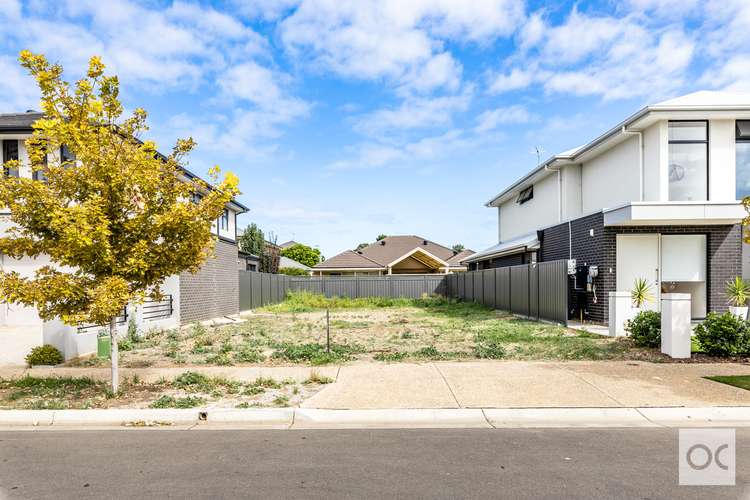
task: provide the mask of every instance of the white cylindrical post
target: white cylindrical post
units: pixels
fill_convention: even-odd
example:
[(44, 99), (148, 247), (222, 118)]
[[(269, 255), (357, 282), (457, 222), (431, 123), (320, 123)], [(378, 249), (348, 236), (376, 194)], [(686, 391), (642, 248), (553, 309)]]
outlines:
[(683, 293), (674, 293), (670, 294), (662, 294), (661, 299), (661, 352), (673, 358), (691, 358), (691, 336), (692, 332), (691, 323), (691, 295)]
[(631, 293), (627, 291), (619, 291), (617, 292), (609, 292), (609, 316), (608, 320), (609, 326), (609, 336), (617, 337), (620, 336), (626, 336), (625, 325), (626, 321), (632, 319), (634, 311), (632, 305), (632, 300)]

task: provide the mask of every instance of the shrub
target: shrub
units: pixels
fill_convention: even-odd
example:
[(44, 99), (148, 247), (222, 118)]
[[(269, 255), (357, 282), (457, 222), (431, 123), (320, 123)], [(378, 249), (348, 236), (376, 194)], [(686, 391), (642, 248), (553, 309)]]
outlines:
[(281, 267), (278, 272), (280, 274), (292, 276), (308, 276), (310, 271), (301, 268), (287, 267)]
[(167, 395), (163, 395), (158, 399), (150, 404), (148, 408), (179, 408), (184, 409), (199, 406), (205, 403), (205, 399), (203, 398), (190, 396), (179, 398)]
[(747, 322), (728, 312), (723, 314), (709, 313), (704, 322), (695, 327), (695, 335), (699, 346), (704, 353), (713, 356), (725, 357), (750, 353), (750, 329)]
[(484, 359), (500, 359), (504, 358), (506, 354), (505, 349), (501, 342), (496, 339), (486, 338), (487, 339), (478, 340), (474, 348), (474, 353), (477, 358)]
[(633, 319), (626, 322), (625, 329), (630, 335), (635, 344), (642, 347), (659, 347), (661, 343), (661, 313), (654, 311), (642, 311), (636, 315)]
[(45, 345), (34, 347), (25, 359), (29, 366), (42, 365), (55, 365), (63, 363), (64, 359), (62, 353), (52, 345), (46, 344)]

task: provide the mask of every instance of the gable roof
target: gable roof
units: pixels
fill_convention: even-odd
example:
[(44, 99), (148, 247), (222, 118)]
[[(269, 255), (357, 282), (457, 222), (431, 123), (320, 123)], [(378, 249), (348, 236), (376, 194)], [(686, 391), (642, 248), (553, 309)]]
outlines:
[(382, 269), (384, 266), (358, 253), (351, 250), (347, 250), (321, 263), (317, 264), (314, 268), (318, 268), (355, 269)]
[[(39, 119), (44, 117), (44, 113), (36, 111), (30, 110), (23, 113), (0, 113), (0, 133), (19, 133), (24, 134), (33, 132), (33, 123)], [(249, 208), (232, 198), (229, 205), (234, 205), (238, 208), (240, 213), (248, 212)], [(184, 167), (179, 167), (188, 179), (202, 179)], [(162, 159), (167, 158), (163, 154), (157, 151), (157, 153)], [(209, 183), (209, 188), (213, 188)]]
[(299, 243), (293, 240), (289, 240), (289, 241), (283, 243), (278, 246), (282, 249), (286, 249), (287, 248), (295, 245)]
[(411, 253), (420, 250), (437, 258), (444, 262), (448, 263), (449, 267), (460, 267), (461, 265), (456, 258), (462, 254), (473, 254), (473, 251), (467, 249), (457, 254), (451, 249), (416, 235), (402, 235), (400, 236), (388, 236), (381, 240), (371, 244), (357, 252), (348, 250), (329, 259), (315, 266), (317, 268), (385, 268), (390, 264)]
[(732, 114), (739, 114), (745, 119), (750, 119), (750, 92), (697, 91), (693, 93), (645, 106), (595, 139), (583, 145), (552, 156), (485, 203), (489, 207), (497, 207), (518, 191), (525, 188), (556, 170), (549, 171), (549, 167), (578, 163), (596, 155), (605, 150), (611, 145), (616, 144), (633, 131), (640, 131), (659, 119), (668, 119), (670, 113), (681, 113), (677, 115), (686, 119), (705, 119), (705, 113), (711, 112), (720, 117), (732, 116)]

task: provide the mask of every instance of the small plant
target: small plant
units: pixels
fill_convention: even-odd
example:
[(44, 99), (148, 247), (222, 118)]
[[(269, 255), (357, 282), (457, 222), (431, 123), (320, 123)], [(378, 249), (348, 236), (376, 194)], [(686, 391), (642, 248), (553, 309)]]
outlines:
[(706, 320), (694, 329), (697, 342), (702, 352), (711, 356), (726, 357), (736, 355), (743, 355), (750, 354), (750, 327), (747, 322), (733, 314), (729, 313), (719, 314), (712, 312), (706, 316)]
[(483, 339), (478, 339), (474, 348), (475, 357), (482, 359), (501, 359), (506, 356), (506, 352), (502, 342), (493, 338), (487, 338)]
[(259, 363), (264, 361), (265, 357), (256, 349), (250, 347), (246, 347), (237, 352), (236, 352), (234, 356), (236, 361), (240, 362), (249, 363)]
[(726, 283), (725, 293), (730, 304), (737, 307), (744, 307), (750, 297), (750, 285), (740, 277), (735, 277), (734, 280), (731, 280)]
[(269, 388), (277, 389), (281, 387), (281, 384), (274, 379), (270, 377), (259, 377), (251, 384), (256, 387)]
[(199, 337), (204, 336), (207, 332), (206, 327), (202, 324), (198, 322), (193, 322), (190, 328), (190, 336), (193, 337)]
[(273, 400), (273, 404), (278, 407), (283, 407), (288, 406), (289, 402), (289, 397), (285, 395), (281, 394), (283, 395), (279, 395)]
[(317, 371), (313, 370), (308, 377), (302, 384), (319, 384), (323, 385), (332, 383), (333, 379), (329, 377), (320, 375)]
[(220, 366), (228, 366), (233, 365), (233, 361), (231, 357), (226, 353), (218, 353), (213, 355), (206, 358), (206, 364), (212, 364)]
[(46, 343), (45, 345), (34, 347), (25, 359), (29, 366), (48, 365), (57, 365), (64, 362), (64, 358), (61, 352), (55, 347)]
[(374, 355), (373, 359), (377, 361), (392, 362), (397, 362), (402, 361), (407, 358), (408, 354), (404, 352), (379, 352)]
[(632, 319), (627, 321), (625, 325), (625, 329), (630, 335), (635, 344), (641, 347), (659, 347), (661, 344), (661, 313), (654, 311), (641, 311)]
[(190, 396), (180, 398), (176, 398), (168, 395), (164, 395), (150, 404), (148, 408), (193, 408), (201, 405), (205, 403), (205, 398)]
[(631, 297), (634, 307), (639, 308), (643, 306), (643, 304), (654, 301), (654, 297), (651, 292), (651, 286), (644, 278), (637, 278), (631, 291)]

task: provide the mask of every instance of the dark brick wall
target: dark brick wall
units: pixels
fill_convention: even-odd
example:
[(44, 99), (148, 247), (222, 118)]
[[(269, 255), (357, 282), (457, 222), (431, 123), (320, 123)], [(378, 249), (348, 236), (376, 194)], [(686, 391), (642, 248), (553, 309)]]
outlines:
[(215, 256), (207, 261), (197, 273), (193, 274), (185, 272), (180, 274), (180, 319), (182, 324), (239, 313), (239, 276), (237, 267), (238, 253), (236, 244), (219, 240), (216, 244)]
[[(599, 274), (595, 281), (597, 288), (597, 303), (593, 304), (593, 294), (588, 293), (590, 320), (606, 322), (608, 317), (608, 292), (616, 290), (616, 234), (627, 234), (659, 233), (664, 234), (706, 234), (708, 259), (707, 278), (707, 305), (709, 311), (725, 311), (727, 307), (724, 289), (726, 281), (742, 274), (741, 232), (739, 225), (707, 226), (651, 226), (603, 227), (603, 213), (598, 213), (543, 230), (540, 261), (567, 259), (569, 254), (568, 227), (570, 227), (571, 237), (572, 258), (576, 259), (578, 265), (598, 265)], [(572, 292), (573, 281), (571, 278), (570, 287)]]

